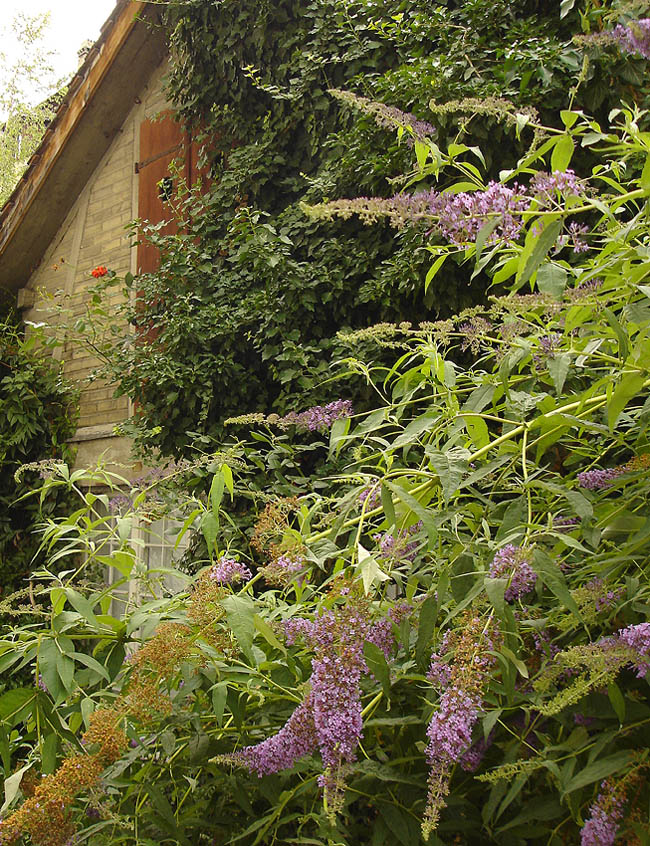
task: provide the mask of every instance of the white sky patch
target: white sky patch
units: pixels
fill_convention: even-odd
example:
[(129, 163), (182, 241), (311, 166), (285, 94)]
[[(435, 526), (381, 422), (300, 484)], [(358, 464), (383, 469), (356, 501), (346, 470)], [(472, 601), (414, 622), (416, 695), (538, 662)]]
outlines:
[(5, 53), (9, 61), (17, 58), (17, 46), (11, 35), (11, 23), (15, 15), (20, 12), (30, 16), (50, 12), (50, 22), (45, 41), (45, 50), (55, 52), (51, 59), (57, 78), (69, 78), (77, 69), (77, 52), (85, 40), (96, 40), (99, 36), (101, 28), (115, 6), (115, 0), (0, 0), (0, 50)]

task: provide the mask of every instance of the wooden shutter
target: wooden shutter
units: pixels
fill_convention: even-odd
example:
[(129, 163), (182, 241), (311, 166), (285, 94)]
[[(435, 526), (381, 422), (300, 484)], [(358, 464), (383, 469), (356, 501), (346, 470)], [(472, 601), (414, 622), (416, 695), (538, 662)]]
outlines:
[[(139, 179), (138, 217), (142, 220), (154, 224), (170, 218), (172, 214), (171, 209), (164, 203), (165, 189), (164, 181), (170, 179), (170, 164), (176, 160), (180, 160), (180, 175), (187, 179), (191, 176), (190, 163), (191, 146), (187, 131), (176, 121), (169, 112), (161, 118), (143, 121), (140, 128), (140, 159), (136, 166)], [(137, 263), (139, 272), (153, 272), (158, 268), (160, 261), (159, 250), (144, 240), (138, 247)], [(176, 223), (172, 221), (160, 230), (161, 234), (173, 234), (179, 230)]]
[[(168, 111), (155, 120), (144, 120), (140, 128), (140, 160), (136, 166), (139, 177), (138, 219), (154, 224), (171, 218), (171, 210), (165, 202), (164, 180), (170, 180), (170, 166), (173, 161), (179, 162), (179, 175), (190, 185), (201, 178), (204, 189), (209, 186), (208, 168), (199, 169), (198, 160), (203, 143), (193, 140), (183, 126), (173, 119), (172, 113)], [(145, 241), (138, 245), (137, 267), (139, 273), (153, 272), (159, 268), (160, 258), (158, 249)], [(161, 234), (175, 234), (178, 230), (177, 223), (172, 221), (160, 230)], [(169, 183), (172, 191), (176, 186)]]

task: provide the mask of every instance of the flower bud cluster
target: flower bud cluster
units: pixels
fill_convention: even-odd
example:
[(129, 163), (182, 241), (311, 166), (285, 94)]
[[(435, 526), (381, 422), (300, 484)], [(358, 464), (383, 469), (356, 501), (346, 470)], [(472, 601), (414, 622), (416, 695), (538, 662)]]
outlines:
[(646, 18), (630, 22), (627, 26), (619, 25), (613, 30), (612, 35), (613, 39), (623, 51), (634, 54), (639, 54), (646, 59), (650, 59), (650, 19)]
[[(429, 766), (428, 795), (422, 830), (425, 841), (436, 827), (449, 790), (452, 770), (455, 764), (462, 763), (472, 743), (472, 732), (483, 706), (483, 691), (496, 660), (492, 652), (497, 648), (500, 637), (491, 620), (485, 621), (474, 613), (467, 613), (457, 628), (446, 633), (437, 652), (433, 654), (428, 677), (438, 689), (442, 690), (438, 708), (428, 725), (426, 755)], [(471, 756), (465, 763), (472, 764)]]
[(224, 555), (218, 561), (208, 572), (208, 578), (220, 585), (228, 585), (237, 583), (243, 581), (248, 581), (252, 578), (252, 574), (249, 568), (245, 565)]
[(127, 746), (127, 739), (123, 728), (124, 716), (120, 709), (108, 708), (94, 712), (90, 717), (88, 730), (82, 737), (82, 745), (91, 752), (84, 754), (76, 754), (66, 757), (56, 772), (40, 780), (20, 807), (6, 819), (0, 822), (0, 846), (10, 846), (18, 842), (23, 834), (28, 834), (35, 846), (66, 846), (76, 831), (70, 818), (72, 804), (79, 793), (96, 786), (104, 768), (118, 759)]
[(624, 474), (646, 470), (650, 467), (650, 453), (647, 453), (636, 456), (624, 464), (606, 469), (595, 469), (581, 472), (577, 476), (579, 486), (585, 489), (594, 491), (605, 489), (611, 486), (615, 480)]
[(408, 528), (397, 530), (395, 534), (387, 533), (374, 535), (373, 539), (378, 543), (381, 556), (395, 564), (405, 561), (413, 562), (416, 556), (420, 544), (418, 540), (409, 540), (422, 529), (423, 522), (419, 521)]
[(490, 567), (489, 575), (493, 578), (507, 578), (508, 582), (504, 594), (506, 601), (511, 602), (519, 598), (533, 589), (537, 580), (537, 575), (529, 563), (530, 552), (510, 543), (497, 552)]
[(354, 412), (351, 401), (339, 399), (324, 406), (315, 406), (301, 412), (291, 412), (275, 421), (280, 426), (284, 428), (294, 424), (298, 430), (326, 432), (336, 420), (351, 417)]

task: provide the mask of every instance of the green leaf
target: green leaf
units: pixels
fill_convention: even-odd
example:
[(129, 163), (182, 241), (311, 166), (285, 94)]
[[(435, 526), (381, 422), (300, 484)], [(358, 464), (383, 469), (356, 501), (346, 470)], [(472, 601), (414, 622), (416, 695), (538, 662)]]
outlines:
[(562, 0), (560, 8), (560, 19), (564, 18), (574, 7), (576, 0)]
[(562, 229), (562, 220), (556, 217), (549, 216), (544, 223), (544, 227), (540, 233), (533, 235), (532, 228), (528, 230), (524, 249), (520, 255), (516, 283), (519, 287), (527, 282), (543, 262), (549, 252), (555, 245)]
[(548, 361), (547, 366), (550, 375), (553, 381), (557, 396), (561, 395), (567, 375), (569, 371), (571, 363), (571, 354), (567, 352), (555, 355)]
[(225, 485), (225, 480), (223, 470), (221, 469), (215, 473), (211, 485), (209, 495), (212, 511), (215, 518), (218, 522), (219, 516), (219, 510), (222, 499)]
[(235, 636), (242, 651), (251, 662), (255, 664), (252, 646), (255, 633), (255, 605), (249, 597), (232, 595), (224, 598), (221, 603), (226, 613), (227, 621)]
[(511, 661), (523, 678), (529, 678), (529, 673), (525, 663), (518, 658), (517, 657), (512, 650), (505, 646), (500, 647), (501, 653)]
[(41, 768), (44, 775), (53, 773), (56, 768), (56, 760), (59, 742), (59, 738), (56, 732), (53, 731), (45, 737), (42, 744), (41, 751)]
[(563, 123), (567, 129), (571, 129), (576, 122), (579, 116), (579, 113), (569, 110), (560, 110), (560, 116)]
[(566, 286), (568, 275), (566, 270), (562, 267), (549, 261), (538, 269), (536, 280), (539, 291), (543, 293), (548, 294), (559, 300), (562, 298)]
[(480, 449), (488, 444), (490, 440), (489, 431), (485, 420), (479, 416), (470, 415), (464, 414), (463, 420), (473, 444), (478, 449)]
[(419, 827), (418, 822), (406, 812), (392, 804), (380, 803), (380, 813), (386, 824), (397, 841), (405, 846), (412, 846), (417, 843), (421, 842)]
[(213, 686), (212, 691), (212, 701), (214, 713), (216, 717), (218, 725), (222, 725), (228, 690), (227, 682), (221, 682)]
[(283, 644), (279, 641), (272, 628), (264, 619), (257, 614), (255, 614), (253, 619), (255, 627), (269, 644), (280, 651), (286, 654), (286, 650)]
[(625, 717), (625, 701), (622, 693), (618, 685), (613, 681), (609, 683), (607, 690), (609, 699), (621, 725), (624, 723)]
[(66, 597), (65, 591), (61, 588), (55, 587), (50, 590), (50, 598), (53, 616), (55, 616), (62, 612), (65, 605)]
[(387, 522), (389, 526), (396, 525), (396, 516), (391, 493), (386, 483), (382, 482), (381, 485), (381, 504)]
[(102, 628), (93, 610), (93, 607), (89, 600), (72, 588), (65, 588), (65, 594), (67, 599), (75, 610), (96, 630)]
[(647, 191), (650, 191), (650, 152), (646, 157), (639, 184), (641, 188)]
[(563, 792), (563, 797), (579, 789), (595, 782), (600, 782), (610, 775), (623, 769), (633, 760), (634, 754), (634, 750), (623, 750), (615, 753), (604, 758), (600, 759), (580, 770), (577, 775), (570, 780)]
[(459, 488), (461, 480), (468, 470), (468, 458), (470, 454), (468, 450), (460, 448), (450, 448), (446, 452), (430, 449), (426, 450), (430, 463), (438, 475), (440, 482), (445, 503), (449, 501)]
[(366, 595), (368, 594), (375, 583), (379, 583), (390, 578), (387, 574), (382, 571), (374, 557), (359, 542), (358, 547), (358, 571), (361, 575)]
[(201, 530), (207, 545), (209, 554), (211, 554), (215, 549), (216, 541), (219, 529), (219, 523), (218, 519), (212, 511), (205, 512), (201, 521)]
[(4, 814), (14, 800), (18, 793), (22, 779), (25, 773), (32, 767), (32, 763), (30, 762), (4, 780), (4, 788), (5, 800), (0, 810), (0, 815)]
[(394, 483), (386, 482), (386, 484), (395, 494), (422, 522), (423, 526), (428, 534), (430, 543), (434, 542), (437, 536), (437, 532), (433, 515), (428, 509), (406, 490)]
[(387, 699), (390, 699), (390, 674), (384, 653), (377, 645), (371, 642), (365, 642), (363, 648), (364, 655), (369, 669), (381, 685)]
[(232, 501), (234, 497), (234, 480), (231, 468), (228, 465), (224, 464), (221, 467), (221, 471), (223, 476), (226, 488), (230, 495)]
[(37, 698), (36, 690), (29, 688), (15, 688), (0, 696), (0, 718), (11, 726), (15, 725), (23, 719), (32, 710)]
[(86, 654), (74, 652), (73, 655), (74, 660), (84, 665), (95, 672), (107, 681), (111, 681), (110, 676), (105, 667), (94, 658)]
[(496, 535), (495, 540), (499, 543), (507, 538), (511, 541), (514, 541), (515, 537), (513, 533), (515, 529), (522, 529), (518, 534), (523, 534), (524, 528), (527, 522), (527, 505), (523, 497), (519, 497), (510, 501), (505, 510), (504, 515)]
[(505, 602), (504, 595), (506, 587), (508, 583), (508, 579), (504, 578), (494, 578), (486, 577), (484, 581), (485, 589), (488, 597), (498, 616), (503, 619), (505, 615)]
[(570, 611), (576, 616), (578, 620), (582, 623), (582, 619), (577, 605), (570, 593), (567, 587), (564, 575), (556, 563), (545, 553), (538, 549), (533, 552), (532, 567), (541, 580), (564, 605)]
[(629, 402), (640, 393), (643, 387), (645, 380), (644, 374), (639, 372), (632, 372), (623, 375), (614, 392), (608, 404), (607, 409), (608, 425), (612, 432), (622, 412)]
[(556, 171), (565, 172), (572, 158), (575, 148), (575, 144), (571, 135), (563, 135), (557, 142), (554, 147), (551, 158), (551, 170)]
[(432, 639), (438, 612), (438, 600), (433, 593), (425, 599), (420, 608), (415, 657), (418, 665), (422, 666), (424, 658), (428, 659), (430, 651)]
[(448, 257), (448, 253), (444, 253), (438, 257), (428, 271), (425, 278), (424, 288), (425, 294), (429, 287), (429, 286)]

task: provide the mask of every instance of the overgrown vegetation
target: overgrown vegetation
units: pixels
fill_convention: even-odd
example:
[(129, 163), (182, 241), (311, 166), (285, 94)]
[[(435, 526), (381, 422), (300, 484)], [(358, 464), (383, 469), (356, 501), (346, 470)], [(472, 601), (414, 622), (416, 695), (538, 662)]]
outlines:
[[(26, 501), (22, 498), (31, 491), (38, 478), (38, 472), (20, 469), (26, 465), (46, 459), (67, 460), (72, 456), (65, 440), (74, 434), (76, 417), (75, 408), (77, 392), (63, 380), (59, 364), (52, 359), (52, 346), (46, 343), (42, 333), (33, 330), (27, 339), (8, 315), (0, 324), (0, 601), (16, 590), (25, 588), (24, 578), (30, 573), (41, 539), (36, 529), (44, 514), (51, 516), (62, 503), (54, 496), (42, 504), (32, 498)], [(20, 470), (20, 478), (14, 476)]]
[[(481, 147), (435, 138), (407, 120), (398, 130), (412, 159), (397, 195), (313, 197), (302, 209), (310, 221), (380, 219), (422, 237), (429, 268), (422, 285), (442, 287), (457, 277), (490, 280), (485, 302), (443, 319), (381, 324), (341, 332), (336, 339), (346, 353), (331, 374), (350, 393), (307, 409), (308, 399), (280, 413), (243, 411), (227, 424), (242, 434), (191, 461), (172, 462), (126, 493), (123, 480), (102, 470), (71, 472), (65, 463), (48, 463), (38, 498), (65, 492), (79, 501), (70, 517), (48, 519), (43, 536), (44, 562), (34, 600), (44, 625), (17, 626), (0, 640), (0, 670), (33, 668), (35, 683), (0, 696), (0, 751), (6, 776), (1, 842), (61, 846), (72, 838), (91, 844), (310, 844), (332, 846), (432, 843), (608, 846), (649, 842), (649, 692), (650, 400), (650, 140), (648, 112), (628, 103), (596, 119), (571, 103), (550, 122), (505, 103), (487, 104), (510, 141), (498, 182)], [(183, 570), (142, 567), (142, 531), (163, 513), (182, 514), (183, 530), (199, 537)], [(621, 47), (650, 54), (650, 20), (598, 36), (597, 49)], [(120, 574), (113, 586), (91, 579), (104, 565)], [(184, 579), (186, 591), (172, 590), (170, 578)], [(356, 102), (365, 113), (377, 115), (379, 106)]]
[[(297, 402), (321, 402), (349, 389), (346, 384), (329, 382), (330, 362), (344, 354), (336, 331), (390, 321), (444, 318), (484, 299), (488, 280), (481, 271), (472, 280), (452, 260), (444, 275), (423, 286), (431, 262), (426, 224), (396, 232), (380, 221), (369, 228), (353, 220), (319, 221), (305, 217), (301, 206), (332, 198), (395, 193), (412, 161), (408, 135), (397, 138), (394, 126), (405, 121), (430, 134), (444, 150), (451, 143), (480, 144), (489, 178), (511, 164), (521, 150), (501, 109), (503, 99), (511, 102), (511, 113), (532, 114), (531, 107), (552, 124), (573, 86), (573, 105), (602, 117), (636, 84), (635, 97), (644, 98), (644, 60), (607, 49), (587, 48), (571, 40), (575, 33), (603, 26), (603, 9), (589, 3), (582, 18), (576, 8), (561, 20), (553, 3), (470, 0), (454, 7), (410, 0), (404, 4), (291, 0), (241, 3), (234, 18), (229, 4), (200, 2), (170, 3), (169, 19), (173, 60), (169, 87), (183, 117), (206, 129), (213, 181), (209, 191), (185, 194), (182, 187), (169, 212), (183, 222), (179, 236), (159, 236), (159, 226), (148, 233), (164, 254), (160, 272), (137, 279), (142, 296), (117, 317), (115, 342), (106, 349), (111, 375), (137, 405), (137, 415), (127, 430), (142, 446), (171, 455), (186, 455), (198, 438), (221, 438), (225, 417), (262, 409), (283, 414)], [(387, 105), (378, 121), (331, 93), (342, 88)], [(125, 319), (139, 326), (149, 343), (134, 342), (121, 331)], [(524, 144), (533, 143), (533, 132), (523, 129)], [(588, 161), (589, 146), (578, 157)]]

